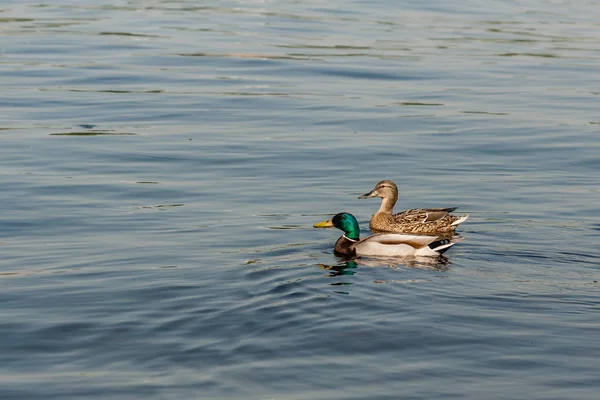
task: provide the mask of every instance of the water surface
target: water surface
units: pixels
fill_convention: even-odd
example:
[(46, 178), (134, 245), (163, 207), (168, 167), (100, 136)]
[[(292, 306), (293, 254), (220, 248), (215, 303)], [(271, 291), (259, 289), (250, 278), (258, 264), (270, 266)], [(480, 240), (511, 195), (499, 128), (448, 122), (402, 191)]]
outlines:
[[(0, 294), (0, 391), (3, 399), (127, 398), (280, 399), (518, 399), (597, 399), (600, 353), (598, 283), (599, 147), (598, 10), (589, 2), (558, 3), (537, 1), (495, 4), (482, 1), (397, 4), (391, 1), (244, 1), (206, 2), (154, 0), (86, 3), (64, 0), (50, 3), (7, 1), (0, 6), (1, 141)], [(459, 230), (465, 239), (439, 260), (361, 260), (355, 264), (336, 259), (331, 248), (340, 231), (312, 229), (312, 224), (342, 210), (356, 214), (366, 236), (369, 217), (378, 207), (378, 200), (356, 200), (382, 178), (397, 181), (401, 191), (397, 208), (457, 206), (471, 217)]]

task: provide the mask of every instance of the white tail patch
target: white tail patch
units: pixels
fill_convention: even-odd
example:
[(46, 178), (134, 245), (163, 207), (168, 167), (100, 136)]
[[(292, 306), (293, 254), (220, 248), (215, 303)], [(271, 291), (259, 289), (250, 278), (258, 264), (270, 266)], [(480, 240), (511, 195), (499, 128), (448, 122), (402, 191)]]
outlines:
[(436, 247), (432, 249), (428, 246), (426, 246), (417, 250), (416, 249), (415, 255), (422, 256), (438, 256), (445, 252), (448, 249), (454, 245), (455, 243), (451, 242)]
[(454, 242), (450, 242), (450, 243), (445, 244), (437, 247), (431, 250), (441, 254), (446, 250), (451, 247), (455, 244)]
[(462, 216), (457, 220), (450, 225), (452, 226), (456, 226), (462, 223), (468, 219), (469, 215), (465, 215), (463, 216)]

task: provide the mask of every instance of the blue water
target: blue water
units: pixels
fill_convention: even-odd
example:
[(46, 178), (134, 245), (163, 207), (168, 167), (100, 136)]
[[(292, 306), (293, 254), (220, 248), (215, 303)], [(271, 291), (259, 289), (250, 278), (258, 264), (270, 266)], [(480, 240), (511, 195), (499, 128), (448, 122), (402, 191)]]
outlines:
[[(379, 1), (151, 1), (58, 2), (6, 1), (0, 4), (0, 212), (0, 398), (5, 399), (400, 399), (597, 399), (600, 387), (599, 202), (600, 143), (599, 10), (593, 3), (446, 1), (436, 3)], [(343, 210), (356, 214), (366, 236), (369, 218), (379, 207), (378, 199), (357, 200), (380, 179), (392, 179), (401, 187), (397, 210), (415, 207), (456, 207), (471, 217), (458, 229), (464, 238), (441, 259), (361, 260), (355, 265), (335, 258), (331, 249), (340, 231), (312, 229), (313, 224)]]

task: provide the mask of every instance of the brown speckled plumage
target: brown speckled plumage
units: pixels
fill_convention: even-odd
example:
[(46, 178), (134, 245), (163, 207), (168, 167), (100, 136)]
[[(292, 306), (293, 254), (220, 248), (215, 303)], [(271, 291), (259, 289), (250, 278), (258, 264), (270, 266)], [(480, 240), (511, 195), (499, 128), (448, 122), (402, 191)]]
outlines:
[(442, 234), (451, 235), (455, 230), (457, 225), (463, 222), (468, 218), (468, 215), (456, 216), (449, 214), (457, 208), (414, 209), (406, 210), (399, 213), (393, 214), (393, 208), (398, 198), (398, 189), (394, 182), (387, 180), (383, 180), (376, 184), (372, 191), (361, 196), (358, 198), (382, 197), (382, 202), (380, 208), (376, 214), (374, 214), (370, 222), (370, 228), (375, 232), (387, 232), (413, 234), (421, 235)]

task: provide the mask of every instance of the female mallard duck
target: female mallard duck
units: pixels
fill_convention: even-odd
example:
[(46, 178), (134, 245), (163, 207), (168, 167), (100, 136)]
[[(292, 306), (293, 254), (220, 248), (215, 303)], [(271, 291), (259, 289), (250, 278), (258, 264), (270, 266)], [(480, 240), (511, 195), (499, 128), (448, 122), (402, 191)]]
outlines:
[(362, 255), (367, 256), (385, 256), (389, 257), (400, 256), (437, 256), (443, 253), (456, 243), (442, 238), (438, 236), (424, 236), (400, 234), (376, 234), (360, 240), (359, 235), (360, 231), (358, 223), (354, 216), (348, 213), (339, 213), (329, 220), (315, 224), (314, 228), (335, 227), (345, 232), (336, 242), (334, 248), (334, 253), (339, 256), (349, 257), (353, 257)]
[(399, 213), (393, 214), (393, 208), (398, 198), (398, 189), (395, 183), (390, 180), (384, 180), (377, 183), (372, 191), (358, 197), (360, 199), (375, 197), (383, 198), (379, 211), (370, 219), (370, 227), (373, 231), (386, 232), (416, 234), (452, 234), (458, 225), (465, 221), (469, 215), (456, 216), (449, 214), (457, 208), (441, 208), (411, 209)]

